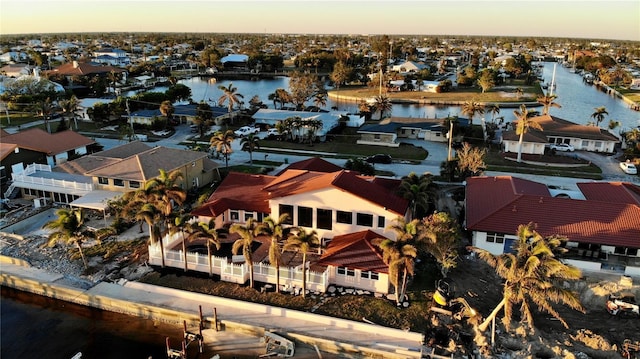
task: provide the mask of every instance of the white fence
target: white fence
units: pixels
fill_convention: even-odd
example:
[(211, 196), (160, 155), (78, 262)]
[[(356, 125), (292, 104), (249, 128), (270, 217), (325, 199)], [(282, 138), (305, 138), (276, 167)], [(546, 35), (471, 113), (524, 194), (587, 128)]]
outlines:
[(33, 164), (29, 164), (22, 173), (12, 173), (12, 180), (16, 187), (20, 187), (19, 184), (24, 183), (36, 184), (51, 187), (75, 189), (88, 192), (94, 189), (92, 183), (87, 183), (71, 181), (60, 180), (48, 178), (29, 176), (38, 171), (51, 172), (51, 168), (49, 165)]
[[(243, 284), (249, 279), (250, 273), (249, 266), (245, 263), (230, 263), (226, 257), (211, 256), (211, 267), (210, 267), (208, 255), (194, 252), (187, 252), (186, 263), (188, 270), (209, 273), (210, 268), (212, 273), (220, 276), (221, 280), (234, 283)], [(185, 256), (183, 250), (167, 250), (180, 241), (180, 234), (178, 233), (172, 237), (163, 238), (165, 261), (165, 266), (175, 268), (185, 269)], [(280, 285), (285, 289), (292, 291), (302, 287), (303, 272), (301, 267), (280, 267)], [(312, 291), (325, 292), (329, 284), (329, 270), (321, 273), (306, 270), (306, 289)], [(254, 281), (276, 285), (276, 268), (270, 264), (254, 262)], [(153, 265), (162, 265), (162, 258), (159, 243), (149, 244), (149, 263)]]

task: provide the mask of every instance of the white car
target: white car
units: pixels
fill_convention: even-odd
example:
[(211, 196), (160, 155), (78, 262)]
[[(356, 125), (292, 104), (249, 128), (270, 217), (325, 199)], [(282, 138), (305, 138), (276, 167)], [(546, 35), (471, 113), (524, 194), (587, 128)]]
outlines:
[(553, 150), (565, 152), (567, 151), (572, 152), (574, 151), (574, 147), (571, 145), (564, 143), (559, 143), (555, 144), (552, 144), (550, 147), (551, 150)]
[(243, 126), (233, 132), (237, 138), (238, 137), (242, 137), (247, 136), (250, 134), (256, 134), (259, 132), (259, 128), (247, 126)]
[(637, 170), (636, 166), (632, 163), (628, 162), (620, 162), (620, 166), (623, 171), (624, 172), (628, 174), (637, 174)]

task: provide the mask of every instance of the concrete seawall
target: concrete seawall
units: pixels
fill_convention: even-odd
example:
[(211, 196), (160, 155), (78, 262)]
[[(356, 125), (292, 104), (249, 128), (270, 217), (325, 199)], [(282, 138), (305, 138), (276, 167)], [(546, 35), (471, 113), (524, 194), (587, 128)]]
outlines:
[[(317, 347), (321, 350), (332, 353), (348, 353), (374, 358), (420, 358), (420, 342), (422, 338), (421, 334), (369, 324), (258, 304), (217, 297), (134, 282), (129, 282), (124, 285), (102, 282), (87, 290), (65, 284), (63, 275), (43, 273), (21, 261), (6, 257), (1, 257), (0, 285), (35, 294), (103, 310), (181, 325), (184, 320), (192, 327), (199, 322), (199, 307), (202, 306), (204, 326), (212, 331), (215, 326), (213, 314), (214, 308), (218, 308), (218, 323), (221, 330), (237, 332), (262, 337), (265, 331), (274, 330), (296, 340)], [(233, 308), (241, 314), (233, 313)]]

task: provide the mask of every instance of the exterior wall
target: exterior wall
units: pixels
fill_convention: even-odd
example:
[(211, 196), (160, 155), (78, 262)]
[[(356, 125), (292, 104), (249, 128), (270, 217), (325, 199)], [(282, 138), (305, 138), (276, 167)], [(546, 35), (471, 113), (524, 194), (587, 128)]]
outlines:
[(446, 135), (439, 131), (434, 131), (426, 130), (428, 131), (423, 131), (423, 136), (422, 136), (426, 141), (439, 142), (447, 142), (448, 139), (447, 139)]
[(417, 139), (420, 138), (421, 130), (422, 129), (417, 128), (405, 127), (401, 127), (398, 132), (398, 137), (401, 138)]
[(381, 133), (377, 134), (371, 133), (360, 133), (360, 139), (356, 142), (359, 144), (365, 144), (382, 145), (394, 147), (398, 147), (399, 143), (396, 142), (397, 136), (395, 133), (391, 134), (392, 133)]
[[(377, 206), (370, 202), (363, 199), (333, 188), (329, 188), (270, 200), (271, 214), (276, 218), (280, 217), (279, 208), (279, 204), (289, 205), (293, 205), (293, 225), (298, 227), (298, 207), (308, 207), (313, 209), (313, 219), (312, 227), (304, 227), (306, 228), (316, 230), (319, 238), (332, 238), (337, 234), (350, 233), (370, 229), (391, 239), (395, 239), (395, 233), (387, 228), (399, 215)], [(317, 228), (317, 215), (316, 208), (332, 210), (332, 229), (330, 230)], [(373, 227), (359, 226), (356, 223), (356, 213), (373, 214)], [(338, 207), (341, 211), (353, 213), (352, 224), (337, 223), (337, 211)], [(384, 226), (378, 226), (378, 217), (384, 217), (385, 221)]]
[(155, 119), (155, 117), (151, 117), (135, 116), (131, 116), (131, 122), (144, 125), (152, 125), (152, 124)]
[(43, 164), (47, 164), (47, 156), (43, 153), (17, 147), (17, 153), (15, 151), (5, 157), (2, 161), (2, 166), (4, 166), (4, 173), (6, 177), (5, 179), (3, 176), (1, 184), (3, 187), (12, 177), (12, 167), (13, 165), (22, 163), (23, 170), (27, 165), (34, 163)]
[[(543, 155), (545, 148), (545, 144), (539, 143), (523, 142), (522, 147), (522, 154), (536, 154)], [(504, 151), (507, 152), (518, 153), (518, 141), (503, 140)]]
[(479, 248), (484, 249), (495, 255), (498, 255), (507, 252), (511, 249), (510, 247), (513, 240), (517, 239), (517, 237), (513, 235), (504, 235), (504, 239), (502, 243), (490, 242), (487, 239), (487, 233), (485, 232), (474, 231), (472, 237), (472, 245)]
[(140, 188), (144, 188), (145, 184), (146, 183), (140, 182), (138, 187), (131, 186), (131, 181), (127, 180), (123, 180), (123, 186), (116, 186), (115, 183), (116, 178), (106, 178), (109, 184), (104, 184), (99, 182), (99, 177), (92, 177), (93, 186), (96, 190), (100, 190), (125, 193), (130, 191), (134, 191)]
[(329, 281), (331, 284), (348, 287), (352, 287), (377, 293), (388, 294), (390, 286), (388, 274), (384, 273), (378, 273), (379, 279), (377, 280), (373, 280), (361, 277), (361, 271), (357, 269), (355, 271), (355, 276), (347, 276), (337, 273), (337, 267), (331, 266), (328, 267)]

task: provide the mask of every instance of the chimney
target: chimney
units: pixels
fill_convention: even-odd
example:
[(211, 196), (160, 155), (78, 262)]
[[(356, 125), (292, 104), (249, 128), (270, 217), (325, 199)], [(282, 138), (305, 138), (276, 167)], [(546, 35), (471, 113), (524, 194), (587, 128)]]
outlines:
[(77, 61), (73, 61), (73, 68), (78, 68), (79, 66), (78, 62)]

